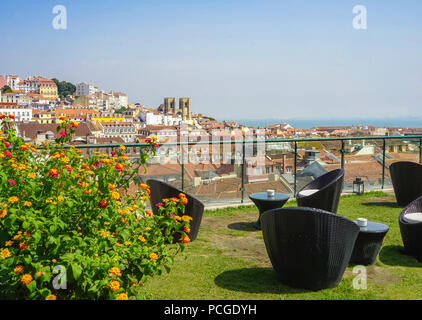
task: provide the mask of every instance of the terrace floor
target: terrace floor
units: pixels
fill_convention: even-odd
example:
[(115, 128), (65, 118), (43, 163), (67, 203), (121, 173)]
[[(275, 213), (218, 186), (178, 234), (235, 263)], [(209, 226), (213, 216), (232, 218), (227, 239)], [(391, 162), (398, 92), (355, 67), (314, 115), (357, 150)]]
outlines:
[[(367, 268), (367, 290), (355, 290), (351, 284), (355, 276), (352, 265), (348, 267), (338, 287), (315, 292), (291, 288), (281, 284), (277, 281), (266, 251), (261, 231), (254, 230), (253, 225), (259, 215), (257, 209), (251, 205), (235, 208), (219, 209), (205, 212), (198, 239), (188, 245), (185, 251), (187, 257), (186, 261), (181, 254), (177, 257), (170, 273), (166, 273), (147, 282), (144, 288), (147, 292), (149, 299), (177, 300), (182, 299), (193, 300), (208, 299), (212, 300), (239, 299), (251, 300), (256, 299), (267, 300), (300, 299), (422, 299), (422, 264), (412, 257), (401, 254), (402, 242), (398, 222), (398, 217), (402, 209), (396, 205), (394, 195), (381, 192), (371, 192), (361, 196), (355, 195), (346, 195), (341, 198), (338, 213), (353, 220), (362, 217), (389, 225), (390, 230), (386, 236), (379, 256), (375, 264)], [(296, 206), (295, 201), (290, 201), (286, 206)]]

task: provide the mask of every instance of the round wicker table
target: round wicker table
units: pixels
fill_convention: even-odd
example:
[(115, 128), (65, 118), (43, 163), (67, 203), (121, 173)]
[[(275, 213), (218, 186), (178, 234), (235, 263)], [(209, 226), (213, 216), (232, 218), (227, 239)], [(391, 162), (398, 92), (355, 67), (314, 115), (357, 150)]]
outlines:
[(360, 227), (360, 231), (356, 240), (350, 262), (354, 264), (369, 265), (373, 264), (375, 261), (381, 248), (384, 238), (390, 228), (387, 225), (379, 223), (368, 221), (367, 227)]
[(258, 193), (250, 194), (249, 198), (254, 202), (257, 207), (259, 211), (259, 216), (257, 221), (254, 225), (255, 229), (261, 230), (261, 226), (260, 217), (263, 212), (274, 209), (281, 208), (287, 202), (290, 197), (290, 194), (279, 193), (275, 193), (273, 197), (268, 196), (267, 192), (262, 192)]

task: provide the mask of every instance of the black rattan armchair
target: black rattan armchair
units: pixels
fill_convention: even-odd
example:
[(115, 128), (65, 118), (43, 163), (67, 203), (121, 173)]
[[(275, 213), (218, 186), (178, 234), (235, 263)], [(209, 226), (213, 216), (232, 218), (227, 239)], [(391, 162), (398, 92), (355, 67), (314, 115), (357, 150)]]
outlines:
[(204, 208), (204, 204), (200, 201), (191, 195), (187, 193), (182, 191), (171, 185), (161, 181), (153, 179), (148, 179), (147, 183), (150, 187), (151, 192), (150, 199), (151, 206), (154, 214), (158, 214), (158, 207), (155, 205), (159, 203), (165, 198), (177, 197), (180, 193), (184, 193), (188, 200), (188, 204), (186, 205), (185, 214), (193, 218), (190, 224), (190, 228), (191, 230), (189, 236), (190, 240), (192, 241), (196, 239), (198, 234), (203, 214)]
[[(336, 169), (325, 174), (312, 181), (306, 185), (297, 193), (296, 197), (298, 204), (298, 206), (315, 208), (335, 213), (337, 212), (338, 206), (343, 185), (344, 175), (344, 169)], [(313, 193), (307, 195), (307, 191), (312, 191)]]
[(262, 232), (268, 255), (275, 270), (279, 281), (291, 287), (314, 290), (336, 287), (340, 282), (351, 257), (360, 228), (352, 221), (341, 216), (319, 209), (299, 207), (289, 207), (276, 209), (264, 212), (261, 217)]
[(399, 222), (400, 230), (404, 247), (404, 253), (411, 255), (417, 258), (419, 262), (422, 262), (422, 222), (410, 221), (406, 220), (405, 217), (406, 215), (414, 213), (422, 213), (422, 196), (412, 202), (404, 208), (399, 217)]
[(398, 205), (403, 206), (407, 206), (411, 202), (420, 196), (422, 196), (422, 164), (417, 163), (413, 162), (404, 161), (400, 161), (394, 163), (390, 165), (390, 171), (392, 182)]

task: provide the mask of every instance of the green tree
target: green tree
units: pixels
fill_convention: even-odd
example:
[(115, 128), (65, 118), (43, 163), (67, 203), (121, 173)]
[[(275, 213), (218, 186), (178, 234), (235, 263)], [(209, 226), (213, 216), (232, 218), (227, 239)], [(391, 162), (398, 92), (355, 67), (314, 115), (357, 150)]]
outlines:
[(61, 98), (72, 95), (74, 94), (76, 90), (76, 86), (73, 84), (69, 82), (63, 81), (59, 81), (58, 79), (54, 78), (50, 80), (52, 80), (57, 85), (58, 89), (58, 94), (60, 98)]
[(4, 94), (5, 93), (9, 93), (13, 92), (13, 91), (10, 86), (6, 85), (2, 88), (1, 92)]

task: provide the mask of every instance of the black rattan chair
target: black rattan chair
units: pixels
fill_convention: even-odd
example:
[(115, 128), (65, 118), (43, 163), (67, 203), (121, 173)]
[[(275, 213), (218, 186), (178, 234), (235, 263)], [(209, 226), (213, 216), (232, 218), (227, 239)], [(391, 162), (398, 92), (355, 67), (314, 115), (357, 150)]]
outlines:
[[(338, 206), (343, 185), (344, 175), (344, 169), (336, 169), (325, 174), (312, 181), (306, 185), (297, 193), (296, 197), (299, 207), (306, 207), (315, 208), (328, 211), (333, 213), (337, 213)], [(306, 191), (310, 191), (312, 190), (316, 191), (313, 193), (306, 196)]]
[(419, 262), (422, 262), (422, 222), (410, 222), (405, 220), (405, 215), (413, 213), (422, 213), (422, 196), (412, 202), (404, 208), (399, 217), (399, 222), (400, 230), (404, 247), (404, 253), (413, 256), (418, 259)]
[(393, 186), (398, 205), (403, 206), (407, 206), (411, 202), (420, 196), (422, 196), (422, 164), (417, 163), (413, 162), (404, 161), (400, 161), (394, 163), (390, 165), (390, 172)]
[(151, 206), (154, 214), (158, 214), (158, 207), (155, 205), (159, 203), (165, 198), (178, 197), (179, 193), (184, 193), (188, 199), (188, 203), (185, 209), (185, 214), (193, 218), (189, 225), (191, 230), (189, 236), (190, 240), (193, 241), (197, 238), (203, 214), (204, 208), (204, 204), (200, 201), (191, 195), (187, 193), (182, 191), (175, 187), (171, 185), (161, 181), (153, 179), (148, 179), (147, 183), (150, 187), (151, 192), (150, 199)]
[(261, 216), (262, 231), (268, 255), (275, 270), (279, 281), (291, 287), (314, 290), (336, 287), (340, 282), (351, 257), (359, 231), (359, 227), (353, 221), (338, 215), (319, 209), (299, 207), (287, 207), (264, 212)]

